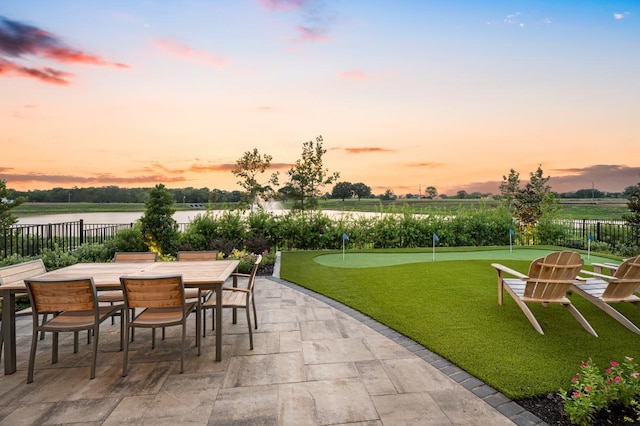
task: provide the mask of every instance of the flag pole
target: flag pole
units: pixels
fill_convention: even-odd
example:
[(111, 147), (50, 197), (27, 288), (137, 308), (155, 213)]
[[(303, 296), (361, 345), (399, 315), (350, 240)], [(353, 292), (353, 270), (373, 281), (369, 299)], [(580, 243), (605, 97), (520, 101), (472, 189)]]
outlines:
[(342, 251), (343, 256), (342, 257), (344, 262), (345, 258), (345, 240), (343, 237), (342, 246)]
[(433, 243), (432, 256), (432, 261), (436, 262), (435, 261), (435, 239), (433, 239)]

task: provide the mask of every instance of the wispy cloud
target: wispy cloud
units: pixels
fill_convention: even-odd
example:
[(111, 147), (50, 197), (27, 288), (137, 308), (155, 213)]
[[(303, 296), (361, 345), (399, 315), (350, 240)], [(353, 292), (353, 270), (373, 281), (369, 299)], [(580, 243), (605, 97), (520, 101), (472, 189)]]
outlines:
[(340, 78), (343, 80), (350, 81), (359, 81), (367, 79), (367, 75), (364, 71), (357, 69), (353, 69), (355, 70), (349, 70), (345, 71), (340, 74)]
[(306, 3), (310, 2), (307, 0), (259, 0), (259, 3), (268, 9), (273, 10), (288, 10), (302, 7)]
[(174, 183), (187, 181), (185, 177), (179, 176), (169, 177), (165, 175), (157, 174), (153, 175), (121, 176), (115, 176), (108, 174), (99, 174), (92, 176), (61, 175), (34, 173), (19, 174), (3, 173), (2, 178), (13, 183), (39, 183), (55, 185), (67, 185), (71, 186), (90, 185), (120, 185), (143, 184), (162, 182), (172, 182)]
[(630, 12), (626, 11), (624, 12), (619, 12), (613, 13), (613, 16), (615, 20), (621, 20), (626, 18), (626, 17), (630, 16)]
[(295, 28), (298, 33), (298, 37), (295, 39), (302, 42), (317, 41), (326, 41), (331, 39), (327, 34), (328, 30), (327, 28), (317, 27), (316, 28), (299, 25)]
[(355, 148), (342, 148), (349, 154), (355, 154), (372, 153), (389, 152), (393, 152), (394, 150), (386, 148), (376, 147), (359, 147)]
[(296, 12), (300, 14), (300, 21), (294, 28), (296, 35), (293, 39), (294, 42), (302, 43), (309, 42), (318, 42), (331, 40), (330, 34), (330, 28), (336, 19), (326, 11), (327, 6), (327, 2), (323, 0), (257, 0), (262, 6), (272, 11), (281, 12)]
[(211, 65), (218, 67), (228, 65), (229, 61), (227, 59), (213, 55), (210, 53), (205, 51), (192, 48), (176, 40), (168, 39), (157, 39), (153, 41), (154, 46), (159, 49), (181, 58), (195, 61)]
[(422, 162), (419, 162), (415, 163), (409, 163), (405, 166), (409, 167), (428, 168), (437, 168), (442, 166), (443, 164), (442, 163)]
[(521, 12), (517, 12), (508, 15), (504, 18), (503, 22), (509, 25), (514, 25), (523, 28), (525, 27), (525, 23), (523, 21), (523, 15)]
[(119, 68), (129, 68), (125, 64), (108, 61), (97, 55), (89, 54), (66, 45), (56, 36), (42, 29), (5, 18), (0, 15), (0, 75), (17, 76), (33, 78), (46, 83), (61, 85), (68, 85), (73, 74), (68, 72), (44, 66), (40, 67), (31, 67), (22, 65), (14, 60), (29, 57), (34, 57), (47, 60), (51, 60), (60, 63), (76, 63), (103, 66), (111, 66)]

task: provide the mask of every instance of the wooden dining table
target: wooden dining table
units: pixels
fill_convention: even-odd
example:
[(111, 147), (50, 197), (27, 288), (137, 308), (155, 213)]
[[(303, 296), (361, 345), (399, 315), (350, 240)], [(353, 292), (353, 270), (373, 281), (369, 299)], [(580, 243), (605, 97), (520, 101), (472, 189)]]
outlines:
[[(183, 261), (140, 263), (79, 263), (39, 275), (32, 278), (57, 278), (64, 279), (86, 277), (92, 277), (98, 291), (113, 290), (121, 289), (120, 276), (143, 276), (148, 277), (160, 275), (181, 275), (185, 287), (215, 291), (217, 313), (222, 311), (222, 287), (224, 283), (237, 268), (239, 260), (217, 260), (215, 261)], [(15, 295), (27, 291), (24, 282), (0, 286), (3, 297), (2, 322), (2, 331), (4, 335), (4, 375), (13, 374), (16, 370), (16, 331), (15, 314), (16, 310)], [(216, 315), (216, 361), (222, 361), (222, 315)]]

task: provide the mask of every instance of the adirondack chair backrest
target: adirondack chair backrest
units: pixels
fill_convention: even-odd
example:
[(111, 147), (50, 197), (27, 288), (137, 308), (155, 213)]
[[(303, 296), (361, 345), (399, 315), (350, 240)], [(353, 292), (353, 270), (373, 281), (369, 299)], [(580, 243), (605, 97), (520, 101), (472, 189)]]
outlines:
[(633, 258), (628, 259), (621, 264), (613, 274), (613, 278), (605, 290), (602, 296), (603, 299), (623, 299), (632, 296), (636, 290), (637, 291), (640, 286), (640, 255)]
[(551, 252), (543, 258), (536, 259), (531, 263), (525, 288), (524, 296), (530, 298), (538, 299), (541, 301), (557, 301), (564, 298), (571, 285), (575, 283), (578, 275), (583, 266), (584, 262), (577, 252), (567, 251)]

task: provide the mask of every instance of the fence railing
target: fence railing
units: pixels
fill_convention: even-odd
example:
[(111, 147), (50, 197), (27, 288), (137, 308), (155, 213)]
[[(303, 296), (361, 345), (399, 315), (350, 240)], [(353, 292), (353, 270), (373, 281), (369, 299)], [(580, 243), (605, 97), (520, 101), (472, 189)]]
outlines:
[(16, 225), (3, 230), (0, 235), (0, 260), (15, 254), (23, 256), (37, 256), (45, 249), (51, 249), (57, 247), (70, 252), (85, 243), (102, 243), (114, 237), (117, 231), (134, 226), (131, 224), (85, 224), (83, 220), (78, 221), (48, 224)]
[[(122, 229), (133, 227), (134, 223), (120, 224), (87, 224), (82, 220), (52, 224), (16, 225), (0, 231), (0, 260), (15, 254), (23, 256), (37, 256), (45, 249), (52, 249), (57, 247), (70, 252), (85, 243), (102, 243), (113, 238), (118, 231)], [(564, 241), (557, 241), (558, 245), (569, 247), (586, 249), (589, 243), (608, 243), (612, 248), (619, 244), (633, 243), (640, 245), (639, 237), (632, 226), (621, 220), (567, 220), (563, 219), (556, 222), (568, 229)], [(177, 228), (183, 232), (188, 224), (180, 223)]]

